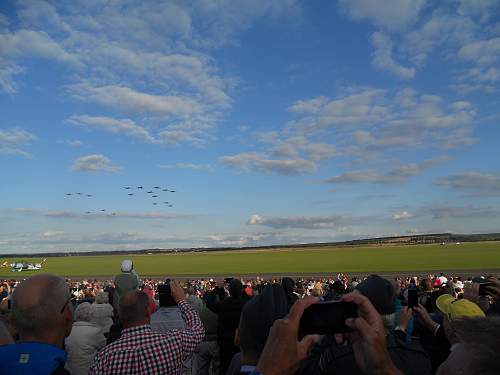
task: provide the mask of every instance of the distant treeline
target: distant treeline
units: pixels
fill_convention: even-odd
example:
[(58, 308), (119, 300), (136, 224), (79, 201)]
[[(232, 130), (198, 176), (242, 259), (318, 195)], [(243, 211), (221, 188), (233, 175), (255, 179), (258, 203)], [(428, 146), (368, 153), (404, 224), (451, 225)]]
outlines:
[(413, 235), (392, 237), (385, 237), (353, 240), (338, 242), (314, 243), (303, 243), (254, 247), (228, 247), (206, 248), (179, 248), (165, 249), (155, 248), (151, 249), (131, 250), (94, 251), (84, 252), (59, 252), (28, 254), (1, 254), (0, 258), (35, 257), (86, 256), (105, 255), (136, 255), (154, 253), (154, 254), (169, 253), (197, 252), (228, 251), (262, 250), (269, 249), (297, 248), (320, 247), (330, 247), (328, 246), (343, 247), (369, 245), (402, 245), (441, 244), (465, 242), (500, 241), (500, 233), (476, 234), (463, 234), (442, 233), (438, 234)]

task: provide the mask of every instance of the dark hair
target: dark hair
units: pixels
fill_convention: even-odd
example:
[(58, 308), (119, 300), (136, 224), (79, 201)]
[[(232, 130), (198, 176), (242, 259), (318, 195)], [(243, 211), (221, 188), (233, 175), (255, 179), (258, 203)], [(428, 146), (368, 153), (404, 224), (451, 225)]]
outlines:
[(159, 284), (157, 288), (158, 297), (159, 301), (159, 306), (162, 307), (168, 307), (177, 306), (177, 304), (173, 298), (171, 294), (171, 289), (170, 284)]
[(135, 290), (127, 293), (120, 299), (119, 310), (119, 317), (121, 322), (125, 325), (131, 324), (144, 318), (149, 305), (149, 297), (144, 291)]

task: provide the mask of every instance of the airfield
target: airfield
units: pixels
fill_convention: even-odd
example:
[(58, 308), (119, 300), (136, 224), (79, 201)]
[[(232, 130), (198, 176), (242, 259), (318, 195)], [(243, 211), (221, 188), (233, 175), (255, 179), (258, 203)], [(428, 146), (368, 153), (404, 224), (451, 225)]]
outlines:
[[(401, 246), (381, 245), (342, 247), (292, 248), (280, 249), (221, 251), (160, 254), (86, 256), (80, 255), (47, 258), (41, 271), (12, 272), (10, 268), (0, 268), (0, 278), (25, 277), (38, 273), (52, 273), (67, 277), (90, 278), (109, 277), (120, 272), (120, 264), (123, 259), (132, 259), (136, 270), (141, 277), (178, 276), (176, 277), (201, 276), (213, 277), (234, 275), (259, 276), (272, 275), (325, 275), (346, 272), (353, 274), (379, 273), (384, 274), (408, 273), (423, 274), (430, 272), (458, 270), (463, 274), (472, 274), (487, 270), (500, 272), (500, 241), (453, 244), (411, 245)], [(15, 261), (39, 262), (40, 258), (6, 258), (1, 259), (1, 263)]]

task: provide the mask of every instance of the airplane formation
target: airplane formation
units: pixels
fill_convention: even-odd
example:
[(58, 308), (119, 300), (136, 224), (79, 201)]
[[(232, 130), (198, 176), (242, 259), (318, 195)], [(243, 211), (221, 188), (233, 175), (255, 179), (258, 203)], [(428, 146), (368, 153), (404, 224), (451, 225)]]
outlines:
[[(160, 198), (159, 194), (165, 192), (174, 193), (177, 191), (166, 188), (167, 187), (163, 188), (159, 186), (153, 186), (152, 189), (146, 192), (147, 196), (151, 198)], [(77, 196), (89, 198), (93, 197), (93, 194), (89, 194), (80, 192), (70, 192), (65, 194), (68, 197), (77, 197)], [(133, 190), (135, 188), (131, 186), (126, 186), (122, 189), (126, 190), (129, 197), (133, 197), (137, 196), (136, 192), (128, 192)], [(152, 205), (156, 206), (162, 204), (169, 208), (174, 206), (168, 201), (160, 201), (162, 202), (153, 201)], [(106, 208), (94, 211), (85, 211), (85, 215), (89, 215), (93, 213), (102, 213), (106, 212)], [(137, 192), (144, 191), (145, 188), (142, 186), (136, 186)], [(115, 212), (111, 212), (112, 217), (116, 215)]]

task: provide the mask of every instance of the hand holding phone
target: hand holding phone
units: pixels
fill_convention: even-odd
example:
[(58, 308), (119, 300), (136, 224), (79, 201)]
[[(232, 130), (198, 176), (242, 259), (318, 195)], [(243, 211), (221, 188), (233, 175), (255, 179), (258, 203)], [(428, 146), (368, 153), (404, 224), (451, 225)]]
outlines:
[(300, 321), (299, 332), (299, 338), (309, 334), (330, 334), (347, 332), (351, 330), (345, 323), (346, 319), (357, 317), (357, 307), (355, 303), (340, 301), (327, 301), (314, 304), (305, 309), (302, 317)]

